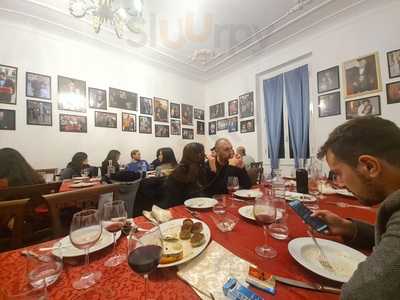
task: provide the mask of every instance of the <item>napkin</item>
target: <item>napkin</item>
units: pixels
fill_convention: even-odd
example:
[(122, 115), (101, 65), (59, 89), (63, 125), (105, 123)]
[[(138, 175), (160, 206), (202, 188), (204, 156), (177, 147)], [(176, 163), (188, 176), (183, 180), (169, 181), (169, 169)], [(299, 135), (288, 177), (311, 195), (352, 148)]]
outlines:
[(157, 223), (163, 223), (168, 221), (172, 219), (172, 215), (170, 211), (168, 210), (163, 209), (155, 205), (152, 206), (152, 212), (143, 210), (143, 215), (152, 222)]
[[(179, 266), (178, 277), (200, 290), (206, 293), (212, 293), (215, 299), (226, 299), (222, 290), (224, 283), (226, 283), (229, 277), (234, 277), (243, 284), (245, 282), (249, 269), (250, 263), (235, 255), (213, 240), (201, 255), (187, 263)], [(209, 300), (209, 298), (198, 292), (194, 289), (201, 299), (205, 299)]]

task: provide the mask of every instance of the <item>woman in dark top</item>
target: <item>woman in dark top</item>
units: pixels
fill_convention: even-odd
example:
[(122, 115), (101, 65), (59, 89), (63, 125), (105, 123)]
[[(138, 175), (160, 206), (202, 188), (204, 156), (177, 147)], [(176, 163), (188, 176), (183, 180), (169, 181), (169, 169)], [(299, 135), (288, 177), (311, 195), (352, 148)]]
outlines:
[(172, 148), (166, 147), (160, 149), (160, 154), (159, 159), (160, 157), (160, 163), (159, 168), (160, 166), (161, 170), (174, 169), (177, 165), (177, 163), (175, 155)]
[(108, 154), (105, 160), (102, 162), (101, 171), (102, 176), (104, 176), (107, 174), (107, 170), (109, 163), (110, 159), (112, 162), (112, 164), (114, 168), (115, 173), (119, 172), (120, 168), (118, 161), (120, 157), (120, 152), (117, 150), (111, 150)]
[(66, 168), (61, 171), (60, 176), (61, 179), (70, 179), (73, 177), (79, 177), (83, 175), (81, 173), (84, 168), (89, 168), (88, 161), (88, 156), (86, 153), (82, 152), (77, 152), (72, 158), (71, 162), (69, 162)]
[(152, 163), (150, 165), (151, 169), (155, 169), (161, 164), (160, 159), (161, 148), (157, 150), (156, 155), (156, 159), (152, 161)]

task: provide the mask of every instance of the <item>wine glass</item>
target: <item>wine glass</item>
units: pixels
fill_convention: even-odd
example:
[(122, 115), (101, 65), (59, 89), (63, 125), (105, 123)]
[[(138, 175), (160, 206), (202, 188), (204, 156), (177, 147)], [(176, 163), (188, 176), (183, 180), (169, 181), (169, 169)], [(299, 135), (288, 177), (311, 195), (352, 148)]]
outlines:
[[(72, 220), (70, 228), (70, 240), (73, 246), (79, 249), (85, 249), (85, 266), (87, 267), (89, 263), (89, 248), (96, 244), (97, 241), (99, 240), (102, 233), (102, 228), (98, 211), (94, 209), (89, 209), (74, 214)], [(73, 282), (72, 286), (76, 289), (86, 289), (92, 286), (99, 281), (102, 275), (100, 271), (96, 271), (83, 274), (79, 280)]]
[(256, 246), (255, 250), (258, 255), (265, 258), (274, 258), (277, 254), (276, 250), (269, 246), (268, 245), (268, 225), (274, 223), (276, 219), (276, 209), (274, 201), (269, 196), (260, 197), (256, 198), (254, 206), (254, 215), (256, 220), (259, 224), (263, 226), (264, 235), (265, 237), (265, 241), (264, 245)]
[[(127, 219), (127, 214), (124, 201), (118, 200), (113, 201), (109, 201), (104, 204), (103, 213), (102, 224), (103, 222), (103, 228), (107, 231), (113, 234), (113, 253), (115, 253), (116, 243), (116, 233), (121, 230)], [(116, 254), (105, 261), (104, 265), (108, 267), (114, 267), (120, 264), (126, 259), (126, 255), (120, 254)]]
[(157, 268), (161, 257), (162, 249), (162, 241), (160, 229), (158, 225), (148, 222), (136, 223), (137, 227), (136, 231), (132, 231), (128, 241), (129, 241), (128, 250), (129, 254), (128, 259), (128, 263), (130, 267), (134, 272), (138, 273), (144, 277), (145, 289), (145, 299), (147, 299), (147, 287), (148, 275)]
[(82, 176), (85, 177), (89, 177), (90, 172), (90, 168), (84, 168), (82, 171)]
[(232, 195), (239, 189), (239, 182), (238, 177), (233, 176), (229, 176), (227, 182), (227, 189), (229, 194)]

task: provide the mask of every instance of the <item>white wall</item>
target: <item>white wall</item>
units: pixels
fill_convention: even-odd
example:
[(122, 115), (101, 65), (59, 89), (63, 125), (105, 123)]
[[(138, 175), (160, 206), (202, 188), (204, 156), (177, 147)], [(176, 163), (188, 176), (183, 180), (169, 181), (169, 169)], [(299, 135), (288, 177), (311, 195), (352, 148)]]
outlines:
[[(326, 139), (329, 133), (338, 125), (345, 122), (345, 102), (343, 90), (343, 81), (341, 77), (341, 115), (323, 118), (318, 118), (317, 72), (339, 64), (342, 72), (341, 64), (346, 61), (378, 51), (379, 55), (383, 85), (381, 94), (382, 117), (393, 120), (400, 126), (400, 104), (387, 105), (385, 84), (396, 79), (389, 80), (387, 63), (386, 52), (400, 48), (400, 43), (398, 30), (400, 23), (398, 16), (400, 1), (384, 1), (375, 5), (379, 6), (355, 13), (349, 13), (342, 17), (336, 17), (329, 23), (313, 29), (275, 47), (267, 49), (258, 57), (241, 67), (211, 82), (206, 85), (206, 107), (219, 102), (231, 100), (248, 91), (255, 91), (255, 98), (258, 102), (263, 101), (262, 89), (257, 85), (257, 78), (267, 76), (272, 77), (281, 71), (286, 71), (290, 66), (297, 67), (297, 62), (305, 58), (309, 65), (310, 77), (310, 97), (313, 104), (313, 113), (311, 121), (311, 150), (314, 154), (317, 149)], [(248, 153), (261, 160), (262, 156), (259, 150), (262, 136), (257, 133), (248, 134), (217, 132), (217, 135), (209, 137), (208, 144), (212, 145), (218, 137), (226, 136), (233, 142), (234, 146), (245, 145)], [(256, 115), (259, 126), (264, 117), (264, 113), (260, 112), (260, 103), (256, 103)]]
[[(121, 162), (126, 162), (130, 159), (129, 155), (131, 150), (137, 148), (141, 150), (142, 157), (150, 161), (154, 159), (157, 147), (171, 146), (175, 151), (177, 158), (181, 156), (183, 146), (190, 141), (184, 140), (179, 136), (171, 136), (171, 138), (154, 138), (154, 121), (152, 135), (127, 132), (121, 132), (121, 119), (122, 109), (108, 108), (107, 112), (118, 112), (118, 128), (114, 129), (94, 127), (94, 109), (88, 109), (86, 114), (88, 125), (88, 133), (67, 133), (59, 131), (59, 113), (77, 114), (81, 113), (58, 111), (57, 106), (57, 74), (86, 81), (87, 87), (106, 89), (108, 98), (108, 88), (112, 87), (135, 92), (140, 96), (164, 98), (174, 102), (194, 105), (195, 107), (204, 109), (204, 85), (177, 75), (147, 65), (137, 60), (132, 56), (116, 50), (93, 46), (86, 43), (80, 43), (31, 28), (13, 24), (1, 24), (0, 29), (1, 42), (0, 51), (0, 64), (10, 65), (18, 67), (18, 94), (17, 105), (0, 104), (0, 109), (16, 109), (16, 131), (0, 131), (0, 147), (11, 147), (20, 151), (35, 168), (64, 167), (76, 151), (83, 151), (89, 154), (89, 162), (98, 166), (111, 148), (121, 150)], [(52, 76), (53, 127), (26, 125), (25, 71)], [(205, 137), (195, 135), (195, 140), (205, 142)], [(185, 126), (194, 129), (196, 134), (196, 127)]]

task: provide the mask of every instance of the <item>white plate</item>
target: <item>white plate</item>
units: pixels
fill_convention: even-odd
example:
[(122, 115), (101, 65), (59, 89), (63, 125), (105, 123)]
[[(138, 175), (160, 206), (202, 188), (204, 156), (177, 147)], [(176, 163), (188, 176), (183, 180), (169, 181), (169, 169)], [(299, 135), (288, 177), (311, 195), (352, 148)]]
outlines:
[(217, 204), (218, 202), (216, 199), (203, 197), (200, 197), (196, 198), (192, 198), (185, 201), (184, 204), (187, 207), (191, 208), (200, 209), (211, 208)]
[(325, 252), (328, 257), (329, 262), (334, 266), (335, 274), (322, 266), (318, 261), (319, 251), (310, 237), (304, 237), (295, 239), (289, 242), (288, 247), (289, 252), (295, 260), (306, 268), (324, 277), (344, 283), (348, 281), (357, 268), (359, 263), (364, 261), (366, 257), (364, 254), (354, 249), (342, 244), (333, 241), (317, 238), (318, 242)]
[[(60, 242), (62, 248), (53, 250), (53, 254), (57, 256), (61, 256), (61, 250), (63, 257), (74, 257), (84, 255), (85, 251), (74, 247), (71, 242), (69, 236), (66, 236), (53, 246), (57, 246)], [(96, 244), (89, 249), (89, 253), (92, 253), (107, 247), (108, 246), (113, 244), (113, 234), (103, 229), (102, 234), (100, 238)], [(121, 235), (121, 231), (116, 233), (116, 241)]]
[(261, 191), (257, 190), (253, 190), (241, 189), (243, 190), (239, 190), (235, 192), (234, 191), (234, 195), (241, 198), (248, 198), (253, 199), (259, 197), (260, 197), (264, 194)]
[[(203, 229), (202, 233), (204, 234), (205, 238), (205, 242), (201, 246), (193, 248), (190, 243), (190, 239), (188, 240), (179, 240), (183, 247), (183, 258), (180, 260), (172, 263), (166, 264), (159, 264), (158, 267), (160, 268), (164, 268), (179, 265), (187, 262), (199, 255), (207, 246), (211, 238), (211, 233), (209, 228), (207, 224), (200, 220), (192, 218), (193, 222), (198, 222), (202, 223)], [(176, 229), (179, 236), (180, 229), (183, 222), (186, 218), (182, 218), (180, 219), (175, 219), (165, 223), (160, 224), (160, 229), (164, 235), (166, 231), (167, 232), (172, 232)]]
[(83, 176), (81, 177), (73, 177), (72, 180), (82, 180), (90, 178), (88, 177)]
[(79, 183), (71, 184), (70, 187), (73, 188), (77, 188), (88, 187), (96, 185), (98, 183), (92, 182), (81, 182)]
[[(256, 221), (253, 210), (254, 206), (252, 205), (247, 205), (249, 206), (244, 206), (240, 208), (239, 207), (238, 213), (245, 218), (255, 221)], [(282, 218), (282, 212), (278, 210), (277, 213), (276, 220)]]
[(300, 200), (301, 202), (305, 202), (309, 203), (314, 202), (318, 199), (316, 197), (312, 195), (286, 191), (285, 194), (285, 199), (289, 201), (298, 200)]

